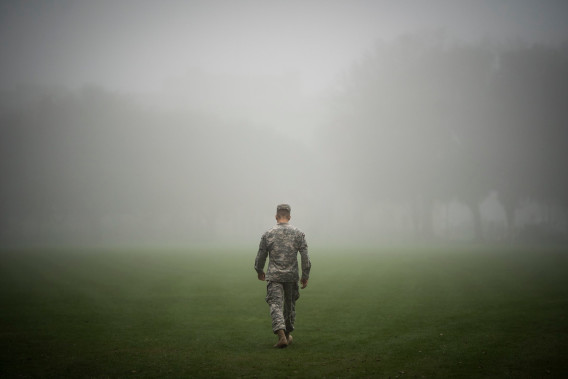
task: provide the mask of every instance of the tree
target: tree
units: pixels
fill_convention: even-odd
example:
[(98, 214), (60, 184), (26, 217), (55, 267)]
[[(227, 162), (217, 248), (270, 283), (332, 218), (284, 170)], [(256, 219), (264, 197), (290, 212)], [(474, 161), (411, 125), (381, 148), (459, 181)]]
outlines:
[[(472, 129), (483, 127), (485, 121), (479, 112), (485, 105), (484, 99), (494, 58), (490, 51), (479, 46), (447, 45), (443, 39), (432, 39), (410, 36), (391, 44), (377, 45), (376, 50), (353, 67), (336, 101), (341, 107), (335, 122), (330, 125), (327, 136), (329, 150), (342, 153), (335, 155), (334, 163), (350, 186), (350, 191), (355, 191), (363, 204), (379, 199), (413, 204), (415, 232), (429, 238), (431, 231), (431, 207), (436, 199), (445, 200), (457, 194), (471, 205), (475, 215), (477, 204), (488, 192), (488, 181), (473, 179), (485, 174), (482, 169), (483, 162), (478, 162), (475, 148), (470, 145), (469, 135)], [(464, 179), (470, 179), (466, 185)]]
[(506, 210), (511, 237), (513, 232), (514, 211), (520, 199), (531, 198), (546, 204), (566, 207), (568, 189), (565, 173), (565, 163), (568, 159), (568, 111), (563, 101), (568, 97), (568, 57), (565, 50), (555, 47), (535, 45), (531, 47), (508, 49), (500, 53), (499, 66), (492, 83), (494, 100), (497, 105), (493, 110), (494, 129), (491, 138), (494, 183)]

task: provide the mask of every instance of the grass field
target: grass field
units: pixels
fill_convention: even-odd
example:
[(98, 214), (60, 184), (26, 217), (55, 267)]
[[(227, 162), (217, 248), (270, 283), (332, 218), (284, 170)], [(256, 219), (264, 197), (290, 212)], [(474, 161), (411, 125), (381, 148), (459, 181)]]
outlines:
[(0, 251), (0, 377), (338, 377), (496, 377), (559, 377), (568, 376), (568, 249), (495, 249), (473, 248), (451, 249), (337, 250), (313, 249), (310, 253), (313, 266), (310, 282), (298, 302), (294, 345), (282, 350), (271, 348), (277, 338), (272, 334), (264, 284), (258, 281), (252, 267), (256, 250), (246, 252), (223, 248), (176, 250), (90, 250)]

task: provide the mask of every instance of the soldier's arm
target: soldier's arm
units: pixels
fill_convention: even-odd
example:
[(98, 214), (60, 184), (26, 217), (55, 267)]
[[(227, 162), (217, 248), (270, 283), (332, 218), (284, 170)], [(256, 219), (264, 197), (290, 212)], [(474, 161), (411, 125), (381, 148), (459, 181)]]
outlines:
[(268, 253), (266, 239), (264, 235), (263, 235), (260, 242), (258, 252), (255, 261), (254, 267), (257, 274), (259, 280), (265, 280), (264, 266), (265, 264)]
[(298, 251), (299, 251), (301, 258), (302, 275), (301, 278), (302, 288), (306, 288), (309, 277), (311, 268), (311, 264), (308, 253), (308, 247), (307, 243), (305, 239), (305, 236), (302, 232)]

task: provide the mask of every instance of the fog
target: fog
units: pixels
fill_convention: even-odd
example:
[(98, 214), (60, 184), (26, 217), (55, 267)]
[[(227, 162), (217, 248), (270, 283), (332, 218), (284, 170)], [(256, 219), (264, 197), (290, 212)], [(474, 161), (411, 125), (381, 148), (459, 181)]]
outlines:
[(0, 246), (121, 245), (256, 244), (262, 232), (272, 226), (277, 203), (290, 203), (293, 224), (305, 230), (310, 244), (471, 243), (563, 243), (568, 237), (568, 180), (564, 169), (568, 160), (568, 43), (568, 4), (562, 1), (271, 1), (4, 1), (0, 7)]

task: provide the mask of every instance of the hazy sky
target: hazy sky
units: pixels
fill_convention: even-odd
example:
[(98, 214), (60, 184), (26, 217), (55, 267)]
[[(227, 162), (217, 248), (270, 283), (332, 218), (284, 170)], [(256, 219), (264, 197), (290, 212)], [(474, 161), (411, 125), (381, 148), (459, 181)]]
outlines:
[[(438, 191), (438, 176), (453, 184), (436, 195), (446, 203), (433, 210), (439, 226), (449, 233), (450, 225), (473, 225), (474, 205), (461, 205), (472, 187), (480, 198), (492, 194), (484, 203), (486, 221), (505, 223), (506, 213), (497, 200), (498, 183), (519, 179), (505, 159), (503, 167), (511, 175), (487, 188), (483, 179), (478, 186), (462, 186), (453, 166), (460, 167), (460, 173), (476, 172), (478, 164), (462, 147), (453, 148), (448, 135), (470, 138), (473, 147), (486, 136), (504, 136), (511, 124), (537, 133), (529, 122), (546, 114), (549, 128), (563, 136), (564, 115), (557, 94), (564, 94), (562, 61), (551, 59), (551, 75), (522, 82), (523, 98), (503, 84), (504, 104), (492, 108), (477, 96), (494, 93), (493, 86), (476, 86), (489, 70), (484, 49), (472, 49), (473, 65), (460, 63), (461, 55), (439, 56), (433, 65), (407, 54), (408, 67), (398, 71), (397, 49), (376, 50), (377, 73), (384, 79), (345, 96), (344, 103), (324, 94), (358, 61), (363, 62), (379, 40), (397, 47), (403, 34), (434, 36), (434, 41), (494, 43), (525, 48), (535, 43), (556, 44), (568, 42), (568, 1), (564, 0), (312, 0), (178, 0), (0, 0), (0, 103), (3, 156), (1, 169), (14, 180), (1, 188), (0, 204), (13, 213), (0, 212), (0, 221), (9, 220), (14, 229), (3, 237), (27, 240), (28, 221), (35, 226), (37, 241), (71, 238), (80, 241), (82, 236), (107, 241), (139, 241), (145, 234), (160, 241), (190, 236), (234, 236), (255, 240), (265, 224), (272, 222), (275, 204), (291, 203), (300, 226), (324, 236), (349, 227), (355, 233), (393, 237), (397, 232), (418, 231), (429, 216), (420, 191)], [(497, 152), (522, 158), (522, 162), (547, 162), (554, 154), (515, 154), (523, 149), (498, 139), (487, 147), (498, 164)], [(529, 108), (519, 105), (536, 93), (546, 94)], [(526, 67), (542, 73), (542, 61), (537, 59)], [(540, 186), (525, 185), (524, 190), (509, 195), (526, 195)], [(223, 232), (226, 218), (234, 218), (230, 232)], [(517, 84), (524, 76), (507, 71)], [(353, 114), (341, 114), (342, 109), (353, 106)], [(73, 91), (55, 91), (52, 86), (67, 88)], [(560, 143), (553, 152), (567, 151)], [(561, 187), (545, 194), (563, 193)], [(456, 165), (446, 163), (455, 157)]]
[(102, 85), (110, 89), (131, 92), (160, 90), (167, 80), (185, 75), (189, 70), (200, 69), (212, 73), (246, 75), (299, 74), (303, 93), (313, 94), (325, 87), (378, 40), (390, 40), (407, 32), (442, 32), (451, 39), (508, 41), (518, 39), (528, 42), (557, 43), (568, 39), (568, 2), (561, 0), (466, 0), (430, 1), (370, 1), (366, 0), (284, 1), (251, 0), (209, 1), (138, 0), (134, 1), (83, 1), (63, 0), (15, 1), (3, 0), (0, 7), (0, 89), (8, 89), (21, 84), (63, 85), (75, 88), (87, 83)]

